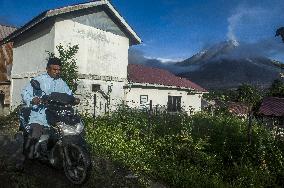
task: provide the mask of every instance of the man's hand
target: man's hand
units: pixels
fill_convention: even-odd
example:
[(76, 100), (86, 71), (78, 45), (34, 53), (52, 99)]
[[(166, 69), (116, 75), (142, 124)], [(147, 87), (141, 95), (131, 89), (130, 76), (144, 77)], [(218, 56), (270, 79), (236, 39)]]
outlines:
[(41, 99), (38, 97), (34, 97), (32, 100), (32, 104), (35, 105), (37, 105), (41, 103)]

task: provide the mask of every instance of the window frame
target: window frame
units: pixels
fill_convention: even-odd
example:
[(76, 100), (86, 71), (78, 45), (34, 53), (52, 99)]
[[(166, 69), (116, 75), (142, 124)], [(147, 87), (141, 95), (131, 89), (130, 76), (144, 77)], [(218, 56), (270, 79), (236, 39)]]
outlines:
[(180, 112), (181, 110), (181, 100), (182, 96), (180, 96), (168, 95), (168, 99), (167, 110), (169, 112)]
[[(149, 99), (148, 95), (140, 95), (140, 105), (145, 104), (149, 101)], [(146, 97), (147, 101), (142, 103), (142, 97)]]

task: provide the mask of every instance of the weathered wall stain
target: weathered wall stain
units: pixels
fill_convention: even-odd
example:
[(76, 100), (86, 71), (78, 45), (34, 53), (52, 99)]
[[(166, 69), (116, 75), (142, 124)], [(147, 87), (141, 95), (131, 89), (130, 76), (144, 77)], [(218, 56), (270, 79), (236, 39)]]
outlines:
[(12, 43), (8, 43), (3, 45), (0, 47), (0, 82), (6, 81), (10, 80), (11, 70), (13, 59), (13, 50), (12, 52), (13, 45)]
[[(3, 45), (0, 47), (0, 89), (1, 93), (4, 93), (4, 103), (6, 105), (10, 104), (10, 87), (9, 80), (10, 82), (11, 71), (13, 59), (13, 45), (12, 43), (8, 43)], [(0, 101), (2, 103), (3, 101)]]

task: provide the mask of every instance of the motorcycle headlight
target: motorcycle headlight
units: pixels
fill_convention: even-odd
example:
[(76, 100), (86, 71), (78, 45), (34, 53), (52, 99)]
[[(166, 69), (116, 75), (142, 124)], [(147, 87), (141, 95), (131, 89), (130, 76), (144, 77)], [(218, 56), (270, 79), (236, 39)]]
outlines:
[(65, 136), (68, 135), (78, 135), (83, 131), (84, 127), (83, 123), (82, 122), (81, 120), (80, 122), (72, 126), (70, 125), (64, 124), (66, 123), (61, 123), (60, 126)]

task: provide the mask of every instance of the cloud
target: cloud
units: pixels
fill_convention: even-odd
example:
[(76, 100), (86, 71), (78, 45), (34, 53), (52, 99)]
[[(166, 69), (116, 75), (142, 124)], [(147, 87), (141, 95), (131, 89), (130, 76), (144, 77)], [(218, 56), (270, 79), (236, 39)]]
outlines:
[(234, 40), (238, 41), (240, 36), (237, 36), (239, 30), (242, 30), (247, 27), (251, 28), (252, 27), (258, 27), (263, 24), (265, 15), (270, 14), (270, 12), (260, 7), (248, 7), (243, 5), (239, 5), (236, 9), (232, 15), (227, 19), (228, 21), (228, 29), (227, 36), (229, 40)]
[(283, 54), (284, 50), (284, 45), (281, 41), (276, 38), (271, 38), (273, 37), (261, 40), (260, 40), (254, 43), (241, 43), (240, 46), (232, 51), (230, 55), (231, 57), (236, 58), (242, 58), (261, 57), (267, 57), (272, 59), (276, 59), (282, 61), (284, 60), (284, 59), (277, 59), (282, 56), (279, 54)]
[(171, 72), (176, 73), (183, 71), (184, 68), (182, 67), (176, 66), (175, 63), (180, 61), (182, 59), (174, 59), (162, 58), (146, 57), (144, 53), (142, 51), (132, 48), (130, 48), (129, 53), (129, 64), (141, 64), (147, 66), (163, 69), (167, 70)]
[(133, 49), (135, 48), (130, 48), (129, 51), (129, 55), (128, 57), (129, 63), (134, 64), (145, 64), (147, 60), (144, 56), (144, 54), (141, 50)]
[(145, 56), (145, 58), (150, 59), (154, 59), (159, 60), (161, 63), (166, 64), (170, 64), (182, 61), (183, 60), (185, 59), (183, 58), (169, 58), (157, 57), (153, 57)]
[[(270, 3), (258, 3), (257, 6), (253, 4), (249, 5), (241, 4), (234, 10), (232, 15), (228, 17), (227, 36), (228, 40), (234, 40), (238, 41), (242, 44), (233, 51), (231, 55), (236, 58), (245, 57), (251, 57), (262, 56), (272, 58), (283, 57), (284, 48), (284, 44), (280, 41), (282, 40), (274, 37), (276, 29), (283, 24), (284, 16), (283, 11), (284, 3), (273, 1)], [(277, 59), (283, 61), (284, 59)]]

